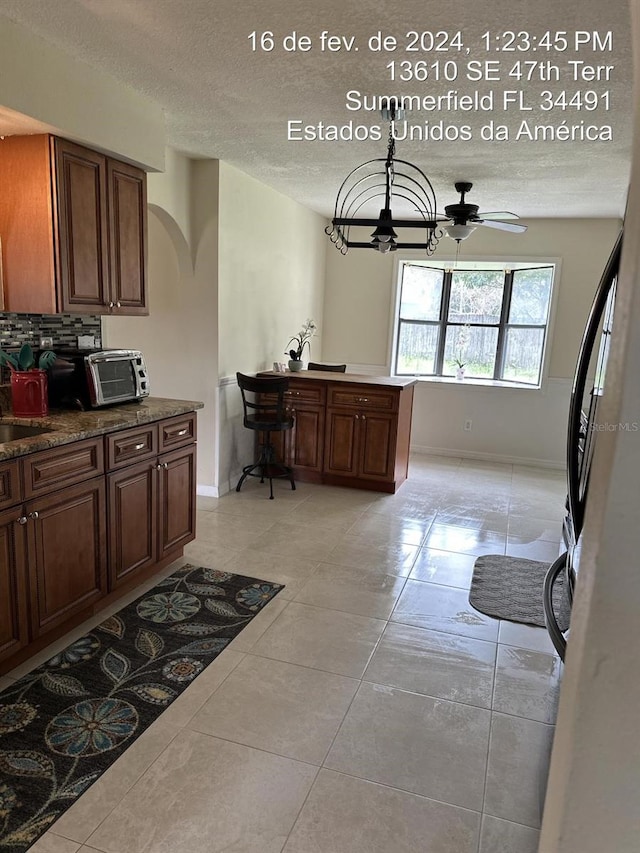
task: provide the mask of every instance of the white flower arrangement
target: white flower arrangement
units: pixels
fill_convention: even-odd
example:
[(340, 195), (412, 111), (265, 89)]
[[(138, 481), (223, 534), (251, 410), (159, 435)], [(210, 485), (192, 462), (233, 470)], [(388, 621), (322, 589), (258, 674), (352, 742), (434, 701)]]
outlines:
[(315, 321), (308, 318), (300, 332), (288, 341), (287, 348), (295, 341), (296, 347), (285, 351), (293, 361), (301, 361), (305, 345), (310, 349), (310, 339), (316, 334), (317, 328)]

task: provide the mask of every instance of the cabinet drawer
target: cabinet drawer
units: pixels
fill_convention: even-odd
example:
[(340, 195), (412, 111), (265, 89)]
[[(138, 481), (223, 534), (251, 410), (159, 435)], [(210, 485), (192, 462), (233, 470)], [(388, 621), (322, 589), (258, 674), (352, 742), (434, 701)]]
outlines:
[(391, 412), (397, 410), (399, 392), (392, 390), (383, 390), (369, 386), (352, 386), (342, 385), (337, 387), (333, 386), (329, 388), (328, 406), (344, 406), (355, 407), (359, 409), (374, 409)]
[(325, 400), (325, 385), (317, 382), (301, 382), (291, 381), (288, 389), (285, 393), (285, 400), (295, 402), (306, 402), (320, 404), (324, 404)]
[(106, 436), (107, 470), (113, 470), (149, 458), (157, 454), (158, 434), (156, 424), (150, 424), (144, 427), (138, 427), (113, 433)]
[(0, 510), (18, 503), (22, 501), (22, 493), (19, 472), (19, 464), (17, 460), (13, 460), (0, 463)]
[(23, 462), (24, 498), (28, 499), (35, 496), (48, 493), (104, 473), (103, 441), (101, 437), (81, 441), (39, 452), (25, 457)]
[(159, 453), (188, 444), (193, 443), (196, 439), (196, 413), (188, 413), (188, 414), (177, 416), (160, 422), (159, 427)]

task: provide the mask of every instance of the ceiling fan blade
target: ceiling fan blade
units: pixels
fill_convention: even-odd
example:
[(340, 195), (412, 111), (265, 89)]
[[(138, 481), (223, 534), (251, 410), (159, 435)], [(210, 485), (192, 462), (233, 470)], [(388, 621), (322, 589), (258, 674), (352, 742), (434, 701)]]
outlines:
[(518, 215), (511, 212), (501, 211), (496, 212), (482, 212), (478, 213), (478, 217), (482, 219), (519, 219)]
[(515, 224), (492, 220), (473, 220), (474, 225), (478, 224), (498, 230), (506, 231), (514, 233), (524, 233), (527, 229), (526, 225)]

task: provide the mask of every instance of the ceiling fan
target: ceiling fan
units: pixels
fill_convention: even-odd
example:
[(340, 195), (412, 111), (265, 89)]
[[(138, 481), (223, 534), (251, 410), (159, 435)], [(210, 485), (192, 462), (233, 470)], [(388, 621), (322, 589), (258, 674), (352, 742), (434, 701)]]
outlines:
[(528, 226), (501, 221), (505, 219), (519, 219), (516, 214), (505, 211), (479, 213), (479, 206), (465, 202), (465, 196), (472, 188), (473, 184), (469, 182), (455, 182), (455, 189), (460, 195), (460, 201), (456, 203), (445, 206), (445, 213), (441, 221), (451, 223), (443, 226), (444, 232), (452, 239), (459, 243), (468, 237), (475, 229), (479, 225), (513, 233), (524, 233)]

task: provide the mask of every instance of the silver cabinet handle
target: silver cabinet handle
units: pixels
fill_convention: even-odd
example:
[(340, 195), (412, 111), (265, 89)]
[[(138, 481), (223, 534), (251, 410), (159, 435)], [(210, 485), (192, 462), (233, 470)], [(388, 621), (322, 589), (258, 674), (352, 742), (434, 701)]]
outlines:
[(356, 414), (355, 417), (356, 420), (358, 420), (360, 416), (358, 415), (360, 414)]
[(109, 309), (112, 310), (114, 307), (114, 302), (112, 301), (111, 300), (108, 304)]
[(34, 511), (30, 513), (29, 512), (27, 517), (32, 519), (37, 520), (39, 517), (39, 513), (36, 511)]
[(17, 520), (20, 525), (25, 525), (27, 522), (27, 518), (26, 516), (22, 516), (21, 518), (20, 516)]
[(366, 417), (363, 413), (362, 418), (363, 421), (367, 420), (366, 419)]
[(139, 443), (135, 444), (134, 448), (136, 451), (141, 450), (145, 447), (145, 443), (143, 442), (144, 443)]
[(116, 305), (119, 308), (121, 308), (121, 303), (122, 302), (118, 301), (117, 300)]
[(163, 464), (159, 463), (155, 465), (156, 470), (160, 471), (162, 469), (162, 465)]
[(360, 403), (367, 403), (369, 402), (369, 398), (363, 397), (356, 397), (355, 400), (355, 402)]
[(168, 470), (169, 466), (169, 464), (165, 462), (162, 466), (164, 470)]
[(187, 434), (188, 430), (187, 428), (184, 428), (177, 433), (177, 436), (182, 436)]

